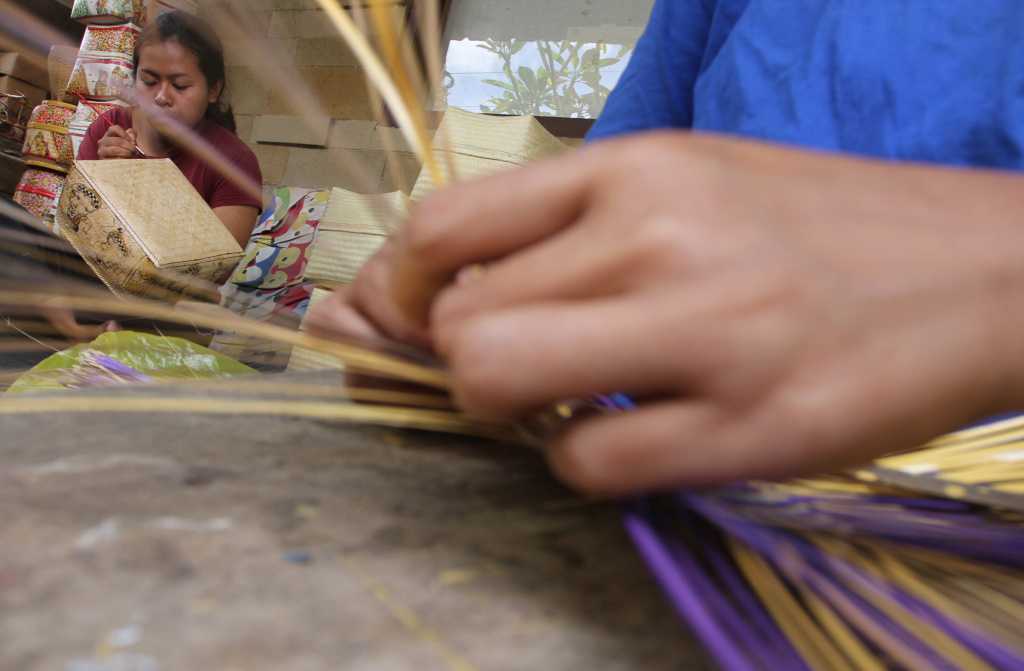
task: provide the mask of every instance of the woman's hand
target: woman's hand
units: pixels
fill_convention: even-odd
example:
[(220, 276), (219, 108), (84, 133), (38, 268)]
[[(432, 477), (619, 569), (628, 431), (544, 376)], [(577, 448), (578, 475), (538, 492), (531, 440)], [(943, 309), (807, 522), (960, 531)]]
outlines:
[(978, 417), (1022, 404), (1024, 284), (1024, 180), (1016, 175), (862, 161), (733, 140), (679, 133), (658, 133), (595, 145), (558, 160), (443, 190), (418, 207), (389, 254), (372, 268), (374, 289), (350, 302), (324, 305), (318, 318), (327, 321), (351, 308), (392, 335), (406, 336), (411, 328), (391, 318), (399, 305), (416, 314), (416, 279), (428, 285), (479, 262), (488, 265), (446, 288), (433, 303), (428, 335), (452, 367), (457, 399), (469, 412), (512, 419), (563, 399), (613, 391), (630, 393), (640, 402), (637, 411), (582, 420), (551, 441), (550, 458), (560, 476), (582, 489), (608, 494), (836, 469), (915, 444)]
[(132, 129), (127, 130), (117, 125), (111, 125), (98, 143), (98, 156), (100, 160), (113, 159), (128, 159), (137, 156), (136, 149), (136, 132)]
[(104, 333), (122, 330), (120, 326), (116, 321), (108, 321), (101, 325), (83, 325), (78, 322), (73, 311), (65, 308), (44, 307), (39, 310), (43, 316), (60, 335), (72, 342), (77, 343), (89, 342)]

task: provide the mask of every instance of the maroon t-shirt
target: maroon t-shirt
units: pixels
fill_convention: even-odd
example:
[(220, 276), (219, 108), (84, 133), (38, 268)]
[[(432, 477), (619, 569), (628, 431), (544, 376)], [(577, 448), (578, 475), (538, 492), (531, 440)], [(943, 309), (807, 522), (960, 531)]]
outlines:
[[(172, 151), (169, 157), (212, 209), (223, 206), (250, 206), (262, 211), (262, 204), (198, 158), (182, 149)], [(213, 122), (203, 120), (195, 130), (206, 141), (258, 183), (262, 185), (262, 176), (256, 156), (235, 134)], [(111, 126), (118, 125), (126, 130), (132, 128), (132, 115), (129, 108), (117, 107), (103, 114), (91, 124), (77, 154), (78, 160), (98, 160), (98, 144)]]

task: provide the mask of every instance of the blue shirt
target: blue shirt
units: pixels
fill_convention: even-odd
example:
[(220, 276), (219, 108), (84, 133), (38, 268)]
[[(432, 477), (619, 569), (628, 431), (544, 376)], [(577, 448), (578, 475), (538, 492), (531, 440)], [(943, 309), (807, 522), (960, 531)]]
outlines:
[(648, 26), (628, 66), (588, 138), (592, 140), (633, 131), (660, 128), (682, 128), (738, 135), (807, 147), (891, 159), (1024, 170), (1024, 0), (657, 0)]

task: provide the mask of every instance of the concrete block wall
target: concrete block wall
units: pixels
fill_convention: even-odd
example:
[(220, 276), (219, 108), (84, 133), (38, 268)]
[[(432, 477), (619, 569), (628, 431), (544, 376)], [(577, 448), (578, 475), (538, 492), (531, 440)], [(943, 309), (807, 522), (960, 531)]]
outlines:
[[(259, 31), (256, 36), (265, 48), (294, 64), (296, 76), (302, 78), (317, 95), (317, 100), (303, 103), (320, 106), (326, 116), (326, 137), (321, 139), (300, 131), (289, 132), (287, 127), (293, 110), (244, 58), (242, 52), (225, 39), (228, 89), (238, 125), (239, 136), (253, 149), (259, 159), (266, 184), (311, 187), (339, 187), (362, 191), (393, 191), (399, 188), (386, 164), (385, 137), (397, 138), (397, 130), (375, 124), (364, 78), (353, 55), (334, 32), (328, 20), (313, 0), (251, 0), (251, 10)], [(408, 186), (419, 170), (419, 163), (400, 139), (392, 145), (399, 149), (390, 156), (408, 176)], [(356, 181), (345, 167), (346, 162), (355, 162), (370, 174), (370, 185)], [(200, 13), (206, 11), (219, 0), (200, 0)], [(404, 0), (395, 2), (395, 12), (404, 12)]]
[[(302, 78), (317, 95), (317, 100), (306, 103), (319, 106), (325, 115), (326, 139), (310, 138), (304, 130), (287, 128), (292, 109), (250, 63), (246, 62), (240, 50), (225, 39), (228, 90), (236, 115), (239, 135), (253, 150), (259, 159), (266, 185), (282, 185), (314, 188), (337, 187), (369, 192), (409, 191), (421, 166), (396, 129), (375, 124), (364, 77), (353, 55), (334, 32), (327, 18), (314, 0), (247, 0), (258, 30), (256, 36), (266, 49), (294, 64), (296, 76)], [(358, 182), (345, 167), (346, 162), (356, 162), (370, 175), (368, 184)], [(198, 0), (201, 14), (221, 0)], [(394, 12), (405, 13), (405, 0), (394, 0)], [(403, 178), (396, 179), (388, 165), (389, 159)], [(571, 146), (579, 145), (579, 140), (565, 140)]]

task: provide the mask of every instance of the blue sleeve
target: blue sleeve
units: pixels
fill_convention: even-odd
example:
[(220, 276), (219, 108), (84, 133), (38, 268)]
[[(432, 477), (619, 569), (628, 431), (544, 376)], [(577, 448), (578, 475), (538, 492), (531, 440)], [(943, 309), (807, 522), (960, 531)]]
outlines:
[(661, 128), (690, 128), (693, 118), (693, 90), (706, 49), (713, 11), (714, 0), (656, 0), (649, 22), (635, 49), (630, 62), (610, 96), (600, 117), (587, 135), (587, 142), (631, 132)]

